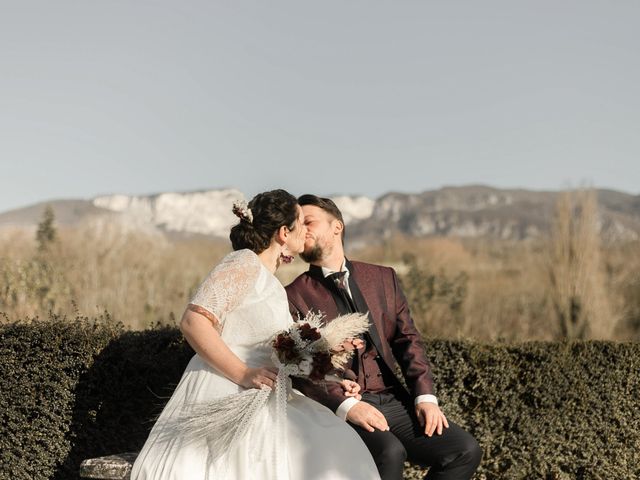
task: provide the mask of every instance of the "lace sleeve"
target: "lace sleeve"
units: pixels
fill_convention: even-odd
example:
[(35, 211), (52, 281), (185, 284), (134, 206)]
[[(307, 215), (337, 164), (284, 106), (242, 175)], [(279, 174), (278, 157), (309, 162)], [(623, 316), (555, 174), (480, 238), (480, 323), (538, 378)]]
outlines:
[(229, 254), (215, 267), (200, 285), (189, 303), (189, 309), (204, 316), (210, 320), (218, 330), (221, 330), (224, 322), (225, 315), (240, 304), (249, 290), (255, 283), (260, 270), (259, 260), (255, 254), (249, 250), (239, 250)]

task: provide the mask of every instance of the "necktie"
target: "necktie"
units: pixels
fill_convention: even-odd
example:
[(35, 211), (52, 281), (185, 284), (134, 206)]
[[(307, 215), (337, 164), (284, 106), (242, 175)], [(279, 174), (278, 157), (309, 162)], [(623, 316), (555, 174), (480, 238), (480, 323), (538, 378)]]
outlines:
[[(330, 274), (327, 278), (331, 279), (335, 286), (343, 302), (350, 313), (357, 313), (358, 311), (352, 298), (351, 297), (347, 288), (347, 279), (345, 271), (341, 271)], [(350, 362), (349, 367), (357, 376), (360, 366), (360, 361), (359, 357), (361, 353), (356, 351)], [(365, 331), (365, 334), (359, 336), (359, 338), (365, 341), (365, 346), (367, 343), (368, 335)]]
[(357, 309), (349, 293), (347, 286), (347, 279), (345, 275), (346, 274), (345, 270), (328, 275), (328, 278), (332, 280), (337, 290), (345, 304), (348, 308), (351, 314), (357, 312)]

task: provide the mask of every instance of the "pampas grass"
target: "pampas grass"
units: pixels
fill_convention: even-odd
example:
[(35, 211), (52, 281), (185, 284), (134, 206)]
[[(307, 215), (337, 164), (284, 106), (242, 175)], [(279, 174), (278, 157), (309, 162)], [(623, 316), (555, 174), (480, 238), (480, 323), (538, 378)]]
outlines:
[(246, 435), (256, 415), (266, 404), (272, 389), (265, 387), (261, 389), (252, 388), (239, 393), (226, 396), (205, 404), (193, 404), (185, 413), (167, 421), (162, 425), (160, 436), (168, 440), (177, 437), (183, 437), (195, 442), (203, 440), (207, 443), (213, 462), (233, 445), (237, 445)]
[(324, 326), (321, 330), (322, 336), (333, 351), (338, 351), (340, 353), (335, 353), (332, 357), (332, 363), (334, 367), (340, 369), (344, 367), (349, 359), (353, 354), (353, 350), (349, 351), (347, 350), (339, 351), (344, 341), (358, 337), (369, 329), (369, 323), (368, 314), (354, 313), (353, 314), (343, 315), (338, 317)]

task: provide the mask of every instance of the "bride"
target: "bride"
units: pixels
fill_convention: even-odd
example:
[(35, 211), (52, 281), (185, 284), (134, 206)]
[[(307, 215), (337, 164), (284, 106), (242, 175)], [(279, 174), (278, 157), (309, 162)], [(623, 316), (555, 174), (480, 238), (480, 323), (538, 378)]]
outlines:
[[(251, 413), (251, 422), (242, 440), (220, 451), (212, 452), (210, 441), (173, 426), (190, 407), (240, 394), (248, 389), (275, 388), (277, 371), (271, 359), (271, 340), (274, 334), (288, 328), (292, 323), (285, 290), (273, 274), (279, 265), (292, 259), (291, 254), (303, 252), (306, 231), (301, 208), (294, 197), (282, 189), (259, 194), (245, 207), (234, 206), (234, 212), (241, 220), (231, 229), (230, 238), (234, 250), (217, 265), (199, 287), (183, 315), (179, 328), (196, 353), (189, 363), (178, 385), (154, 426), (133, 467), (131, 480), (272, 479), (379, 479), (377, 469), (368, 450), (355, 431), (324, 406), (289, 388), (285, 410), (279, 409), (273, 393), (259, 411)], [(353, 396), (352, 385), (345, 383), (342, 387)]]

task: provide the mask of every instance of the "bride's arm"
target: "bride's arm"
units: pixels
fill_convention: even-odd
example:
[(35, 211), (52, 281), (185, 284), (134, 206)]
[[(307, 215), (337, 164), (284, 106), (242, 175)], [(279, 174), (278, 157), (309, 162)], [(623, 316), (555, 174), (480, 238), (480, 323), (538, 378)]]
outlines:
[(204, 316), (187, 308), (183, 314), (180, 324), (180, 329), (189, 344), (202, 359), (233, 382), (246, 388), (259, 388), (263, 385), (273, 388), (277, 370), (270, 368), (250, 368), (231, 351), (222, 339), (210, 320)]

